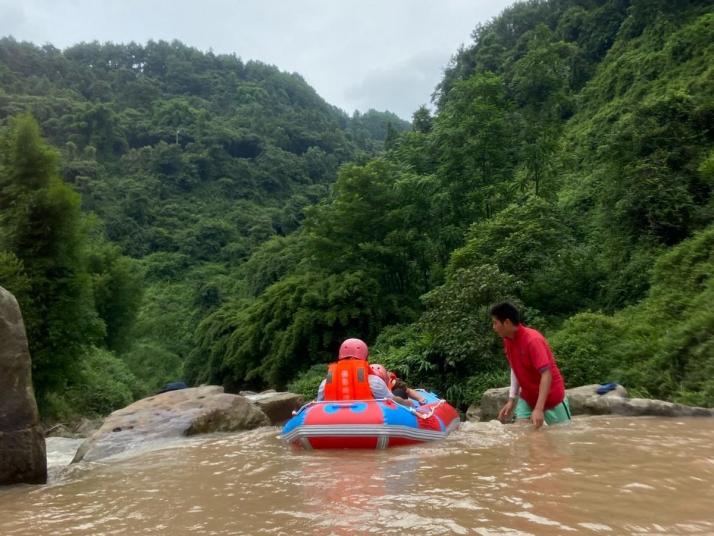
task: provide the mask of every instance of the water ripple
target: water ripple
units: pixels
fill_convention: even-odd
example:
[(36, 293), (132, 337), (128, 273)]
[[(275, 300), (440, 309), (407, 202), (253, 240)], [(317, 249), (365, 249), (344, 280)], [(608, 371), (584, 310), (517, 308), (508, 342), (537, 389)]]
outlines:
[(294, 451), (279, 442), (276, 428), (264, 428), (241, 434), (220, 434), (194, 438), (137, 454), (63, 467), (69, 456), (58, 443), (50, 449), (54, 462), (50, 484), (42, 487), (18, 486), (0, 490), (0, 533), (4, 536), (46, 535), (97, 536), (120, 534), (290, 535), (421, 534), (537, 535), (544, 534), (714, 534), (711, 507), (714, 502), (714, 420), (595, 417), (577, 419), (570, 425), (535, 432), (528, 426), (503, 426), (499, 423), (465, 423), (462, 428), (440, 443), (382, 451)]

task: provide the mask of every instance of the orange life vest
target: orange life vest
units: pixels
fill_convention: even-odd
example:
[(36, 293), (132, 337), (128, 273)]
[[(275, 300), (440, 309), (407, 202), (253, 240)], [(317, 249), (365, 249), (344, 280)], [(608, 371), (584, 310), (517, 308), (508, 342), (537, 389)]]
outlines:
[(324, 392), (324, 400), (361, 400), (374, 399), (368, 381), (369, 369), (368, 361), (356, 359), (343, 359), (329, 365)]

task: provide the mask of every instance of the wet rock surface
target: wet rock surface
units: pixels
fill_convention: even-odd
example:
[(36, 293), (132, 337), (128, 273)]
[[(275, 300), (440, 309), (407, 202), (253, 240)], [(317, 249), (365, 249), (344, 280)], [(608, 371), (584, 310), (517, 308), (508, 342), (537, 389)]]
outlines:
[(105, 419), (101, 427), (82, 444), (74, 458), (73, 463), (82, 460), (93, 461), (144, 446), (149, 442), (176, 438), (198, 434), (216, 432), (229, 432), (252, 429), (261, 426), (269, 425), (270, 421), (263, 411), (243, 396), (225, 393), (221, 386), (203, 386), (166, 392), (143, 399), (113, 413)]
[(19, 306), (14, 296), (0, 286), (0, 484), (29, 483), (45, 483), (47, 478), (46, 450), (43, 429), (39, 421), (39, 417), (31, 379), (31, 360), (23, 320)]
[[(629, 398), (627, 390), (622, 385), (616, 385), (613, 389), (599, 395), (597, 390), (603, 387), (599, 384), (594, 384), (568, 389), (566, 391), (572, 415), (608, 415), (641, 416), (686, 417), (701, 417), (714, 416), (714, 409), (689, 406), (655, 399)], [(509, 387), (489, 389), (485, 392), (479, 405), (472, 405), (467, 412), (468, 419), (485, 421), (497, 419), (499, 410), (508, 399)]]

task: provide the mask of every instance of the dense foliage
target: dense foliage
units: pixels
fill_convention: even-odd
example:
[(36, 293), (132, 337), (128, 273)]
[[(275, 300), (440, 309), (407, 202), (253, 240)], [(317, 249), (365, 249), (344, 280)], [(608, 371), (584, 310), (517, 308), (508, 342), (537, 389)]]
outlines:
[[(240, 268), (259, 244), (281, 241), (301, 224), (305, 208), (325, 196), (341, 162), (364, 159), (382, 149), (388, 136), (406, 130), (408, 124), (389, 112), (345, 113), (325, 103), (300, 77), (257, 62), (204, 53), (178, 43), (150, 42), (146, 46), (85, 43), (60, 51), (51, 46), (38, 47), (7, 38), (0, 40), (0, 127), (4, 126), (1, 181), (2, 223), (0, 283), (18, 295), (26, 317), (35, 365), (35, 384), (45, 413), (65, 414), (73, 409), (104, 411), (131, 398), (127, 393), (154, 389), (181, 376), (197, 323), (235, 293), (258, 291), (270, 283), (258, 281), (277, 269), (274, 265), (257, 271)], [(114, 404), (81, 403), (70, 384), (81, 377), (96, 382), (84, 391), (111, 390), (112, 381), (127, 381), (133, 389), (113, 389)], [(134, 379), (106, 365), (112, 355), (128, 365)], [(105, 379), (87, 372), (93, 366), (106, 370)], [(12, 121), (20, 112), (33, 115), (41, 129), (27, 117)], [(51, 150), (41, 138), (40, 132), (58, 150)]]
[[(459, 51), (436, 92), (437, 114), (421, 107), (413, 116), (413, 130), (390, 142), (383, 158), (342, 169), (330, 197), (308, 211), (304, 224), (283, 250), (271, 245), (276, 263), (282, 250), (293, 261), (251, 300), (229, 302), (201, 324), (202, 337), (195, 356), (213, 355), (197, 377), (256, 385), (282, 385), (299, 370), (306, 371), (291, 386), (305, 389), (333, 354), (342, 335), (360, 335), (375, 344), (375, 358), (404, 374), (410, 381), (437, 389), (462, 406), (476, 400), (485, 388), (507, 382), (506, 367), (498, 341), (490, 330), (487, 306), (505, 296), (525, 305), (527, 321), (551, 335), (569, 385), (618, 379), (639, 393), (709, 405), (714, 403), (706, 380), (712, 358), (712, 315), (703, 305), (711, 271), (708, 257), (683, 251), (704, 251), (712, 217), (712, 160), (714, 100), (711, 65), (714, 58), (714, 13), (709, 2), (534, 1), (515, 5), (474, 32), (474, 44)], [(681, 283), (684, 256), (689, 261), (690, 284)], [(270, 252), (260, 252), (263, 267)]]
[[(119, 255), (116, 248), (97, 236), (92, 237), (92, 221), (81, 213), (79, 195), (63, 182), (57, 174), (57, 155), (40, 137), (37, 123), (29, 116), (20, 116), (12, 122), (2, 142), (2, 159), (0, 163), (0, 270), (0, 282), (15, 293), (22, 306), (33, 363), (33, 374), (41, 409), (60, 417), (80, 408), (89, 411), (107, 411), (118, 403), (131, 400), (131, 392), (140, 392), (130, 374), (105, 380), (107, 371), (127, 367), (110, 351), (102, 352), (96, 347), (116, 348), (121, 346), (132, 323), (132, 312), (141, 296), (141, 277), (132, 261)], [(129, 395), (115, 401), (114, 389), (103, 390), (100, 384), (110, 380)], [(73, 392), (74, 404), (65, 404), (58, 393)]]
[[(217, 381), (230, 389), (290, 386), (310, 396), (343, 337), (360, 336), (373, 345), (373, 356), (415, 383), (439, 390), (462, 408), (479, 398), (484, 389), (508, 382), (506, 363), (486, 311), (492, 302), (507, 298), (524, 305), (526, 321), (551, 337), (568, 385), (618, 380), (637, 393), (714, 406), (714, 314), (712, 310), (714, 147), (714, 9), (705, 0), (534, 0), (516, 4), (473, 32), (474, 43), (458, 51), (435, 92), (435, 114), (423, 107), (415, 111), (410, 131), (391, 114), (372, 112), (347, 116), (323, 102), (300, 78), (257, 63), (199, 52), (179, 44), (117, 45), (82, 44), (62, 52), (4, 40), (0, 44), (0, 118), (30, 110), (61, 155), (60, 180), (41, 141), (31, 159), (5, 148), (21, 143), (24, 130), (11, 127), (3, 147), (3, 201), (41, 195), (44, 202), (31, 205), (60, 220), (55, 228), (72, 238), (36, 266), (22, 231), (27, 212), (16, 202), (1, 222), (0, 281), (31, 301), (49, 284), (75, 305), (67, 321), (83, 328), (69, 342), (93, 350), (82, 363), (96, 367), (116, 356), (152, 390), (182, 371), (190, 382)], [(130, 393), (87, 372), (69, 372), (59, 354), (46, 379), (81, 377), (111, 391), (117, 404)], [(47, 275), (49, 262), (74, 270), (70, 279)], [(97, 213), (105, 227), (78, 211), (81, 192), (83, 209)], [(125, 370), (115, 366), (113, 376), (121, 384)], [(30, 176), (52, 177), (36, 187)]]

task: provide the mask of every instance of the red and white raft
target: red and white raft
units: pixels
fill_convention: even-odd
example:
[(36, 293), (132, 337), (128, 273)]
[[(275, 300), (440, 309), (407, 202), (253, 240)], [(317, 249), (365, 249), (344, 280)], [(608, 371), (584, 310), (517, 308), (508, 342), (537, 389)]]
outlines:
[(308, 449), (324, 449), (347, 448), (380, 449), (396, 446), (417, 444), (444, 439), (460, 425), (459, 414), (452, 406), (432, 393), (420, 391), (427, 400), (426, 404), (411, 408), (400, 405), (389, 399), (311, 402), (303, 406), (283, 427), (282, 438), (290, 444)]

